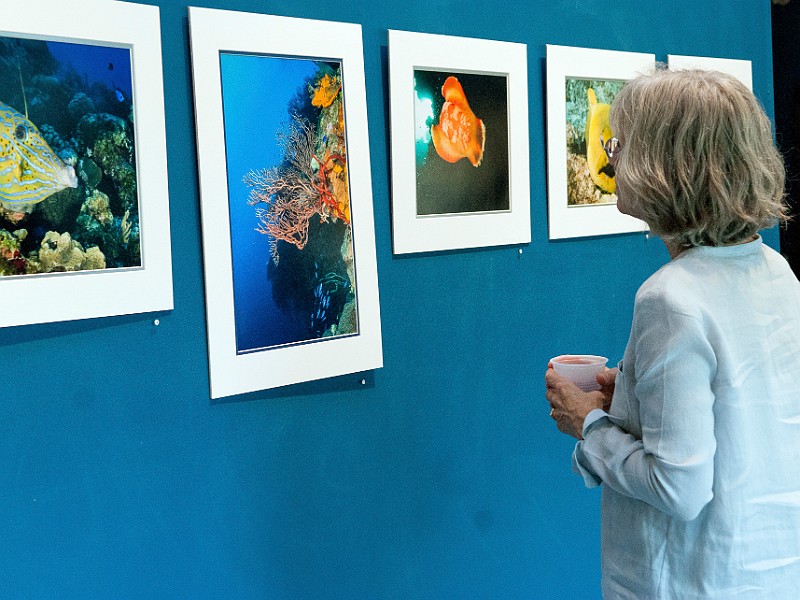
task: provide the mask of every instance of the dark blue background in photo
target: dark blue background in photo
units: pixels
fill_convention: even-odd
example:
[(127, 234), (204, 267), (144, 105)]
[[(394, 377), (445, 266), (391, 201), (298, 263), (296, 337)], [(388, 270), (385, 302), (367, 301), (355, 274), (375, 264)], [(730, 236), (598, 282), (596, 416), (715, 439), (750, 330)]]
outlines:
[(126, 48), (50, 41), (46, 44), (54, 58), (60, 62), (63, 68), (71, 66), (77, 73), (85, 77), (89, 83), (94, 82), (100, 83), (117, 90), (123, 94), (126, 100), (130, 100), (132, 95), (132, 82), (130, 50)]
[(307, 324), (279, 309), (273, 299), (272, 284), (267, 275), (267, 265), (270, 260), (269, 237), (256, 231), (258, 224), (255, 207), (247, 204), (251, 188), (243, 183), (243, 176), (250, 171), (279, 166), (284, 155), (276, 140), (276, 134), (290, 122), (289, 102), (305, 84), (307, 78), (317, 72), (317, 67), (312, 60), (242, 54), (220, 53), (224, 115), (234, 287), (234, 305), (237, 351), (242, 352), (302, 341), (307, 337)]

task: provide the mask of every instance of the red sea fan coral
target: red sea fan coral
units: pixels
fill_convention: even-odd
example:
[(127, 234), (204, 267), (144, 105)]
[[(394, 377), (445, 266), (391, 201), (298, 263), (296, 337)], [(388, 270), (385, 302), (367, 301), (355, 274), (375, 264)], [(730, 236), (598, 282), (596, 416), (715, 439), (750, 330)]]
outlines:
[[(295, 118), (286, 132), (279, 136), (279, 141), (284, 151), (284, 163), (278, 167), (256, 171), (252, 170), (245, 175), (244, 180), (245, 184), (253, 188), (250, 192), (249, 205), (254, 206), (261, 203), (265, 205), (255, 210), (260, 223), (256, 230), (277, 240), (284, 240), (302, 250), (307, 242), (309, 219), (319, 212), (319, 192), (315, 185), (317, 174), (313, 167), (314, 158), (313, 149), (315, 138), (315, 128), (303, 119)], [(277, 256), (274, 243), (272, 249), (273, 259)]]
[(249, 171), (243, 179), (244, 183), (252, 188), (248, 202), (252, 206), (264, 204), (256, 208), (256, 215), (259, 221), (258, 232), (270, 236), (270, 252), (274, 262), (278, 263), (277, 241), (281, 240), (293, 244), (301, 251), (308, 241), (309, 220), (316, 214), (325, 222), (329, 217), (349, 223), (349, 208), (346, 201), (347, 192), (339, 189), (339, 196), (344, 195), (345, 202), (336, 196), (336, 182), (330, 178), (345, 170), (346, 159), (342, 155), (325, 150), (323, 160), (318, 159), (314, 152), (317, 132), (315, 127), (303, 118), (293, 114), (292, 121), (286, 130), (278, 135), (278, 142), (282, 149), (284, 158), (281, 165), (267, 169)]

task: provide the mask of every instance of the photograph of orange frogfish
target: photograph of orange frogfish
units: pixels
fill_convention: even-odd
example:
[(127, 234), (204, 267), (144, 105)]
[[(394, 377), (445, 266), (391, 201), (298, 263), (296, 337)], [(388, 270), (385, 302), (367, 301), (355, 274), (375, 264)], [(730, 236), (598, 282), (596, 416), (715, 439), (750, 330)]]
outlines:
[(127, 48), (0, 36), (0, 276), (17, 276), (141, 267), (138, 190), (137, 182), (131, 50)]
[(508, 89), (506, 76), (414, 69), (414, 101), (417, 216), (423, 216), (506, 211), (510, 209), (508, 145)]
[(591, 80), (566, 78), (567, 180), (568, 206), (600, 205), (617, 203), (615, 175), (613, 165), (609, 163), (602, 141), (613, 137), (609, 119), (611, 103), (623, 86), (624, 82), (615, 80)]

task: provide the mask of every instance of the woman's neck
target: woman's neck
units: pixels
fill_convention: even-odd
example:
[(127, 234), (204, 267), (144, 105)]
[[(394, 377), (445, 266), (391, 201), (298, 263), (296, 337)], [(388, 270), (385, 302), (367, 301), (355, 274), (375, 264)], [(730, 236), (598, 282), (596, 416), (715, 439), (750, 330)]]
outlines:
[[(682, 253), (692, 246), (686, 246), (671, 240), (664, 240), (665, 245), (669, 253), (672, 260), (676, 258)], [(723, 245), (726, 246), (731, 246), (743, 244), (751, 242), (757, 239), (758, 235), (756, 234), (742, 241)]]
[(683, 252), (689, 248), (689, 247), (676, 242), (671, 240), (664, 240), (664, 243), (669, 253), (671, 259), (673, 260), (679, 256)]

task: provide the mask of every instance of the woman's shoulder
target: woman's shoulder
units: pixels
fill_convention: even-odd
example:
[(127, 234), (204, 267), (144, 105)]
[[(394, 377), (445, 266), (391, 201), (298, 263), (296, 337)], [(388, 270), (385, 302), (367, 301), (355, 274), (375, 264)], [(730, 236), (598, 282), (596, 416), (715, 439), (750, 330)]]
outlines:
[(787, 260), (781, 253), (766, 244), (763, 244), (762, 253), (765, 261), (774, 269), (783, 270), (788, 272), (792, 272), (792, 269)]
[(756, 242), (730, 247), (707, 247), (691, 249), (665, 264), (642, 284), (636, 295), (636, 304), (661, 305), (675, 311), (690, 314), (698, 314), (719, 303), (729, 304), (732, 297), (739, 297), (746, 290), (765, 286), (792, 287), (799, 285), (787, 262), (777, 251), (762, 243), (760, 237)]
[(692, 265), (672, 260), (664, 265), (646, 279), (639, 289), (636, 296), (637, 301), (655, 298), (669, 298), (675, 295), (682, 296), (687, 287), (693, 287), (702, 276)]
[(713, 303), (721, 285), (715, 281), (719, 275), (712, 266), (702, 261), (681, 259), (683, 260), (671, 260), (648, 278), (637, 291), (635, 305), (639, 311), (647, 309), (661, 313), (670, 312), (698, 316), (705, 311), (709, 303)]

